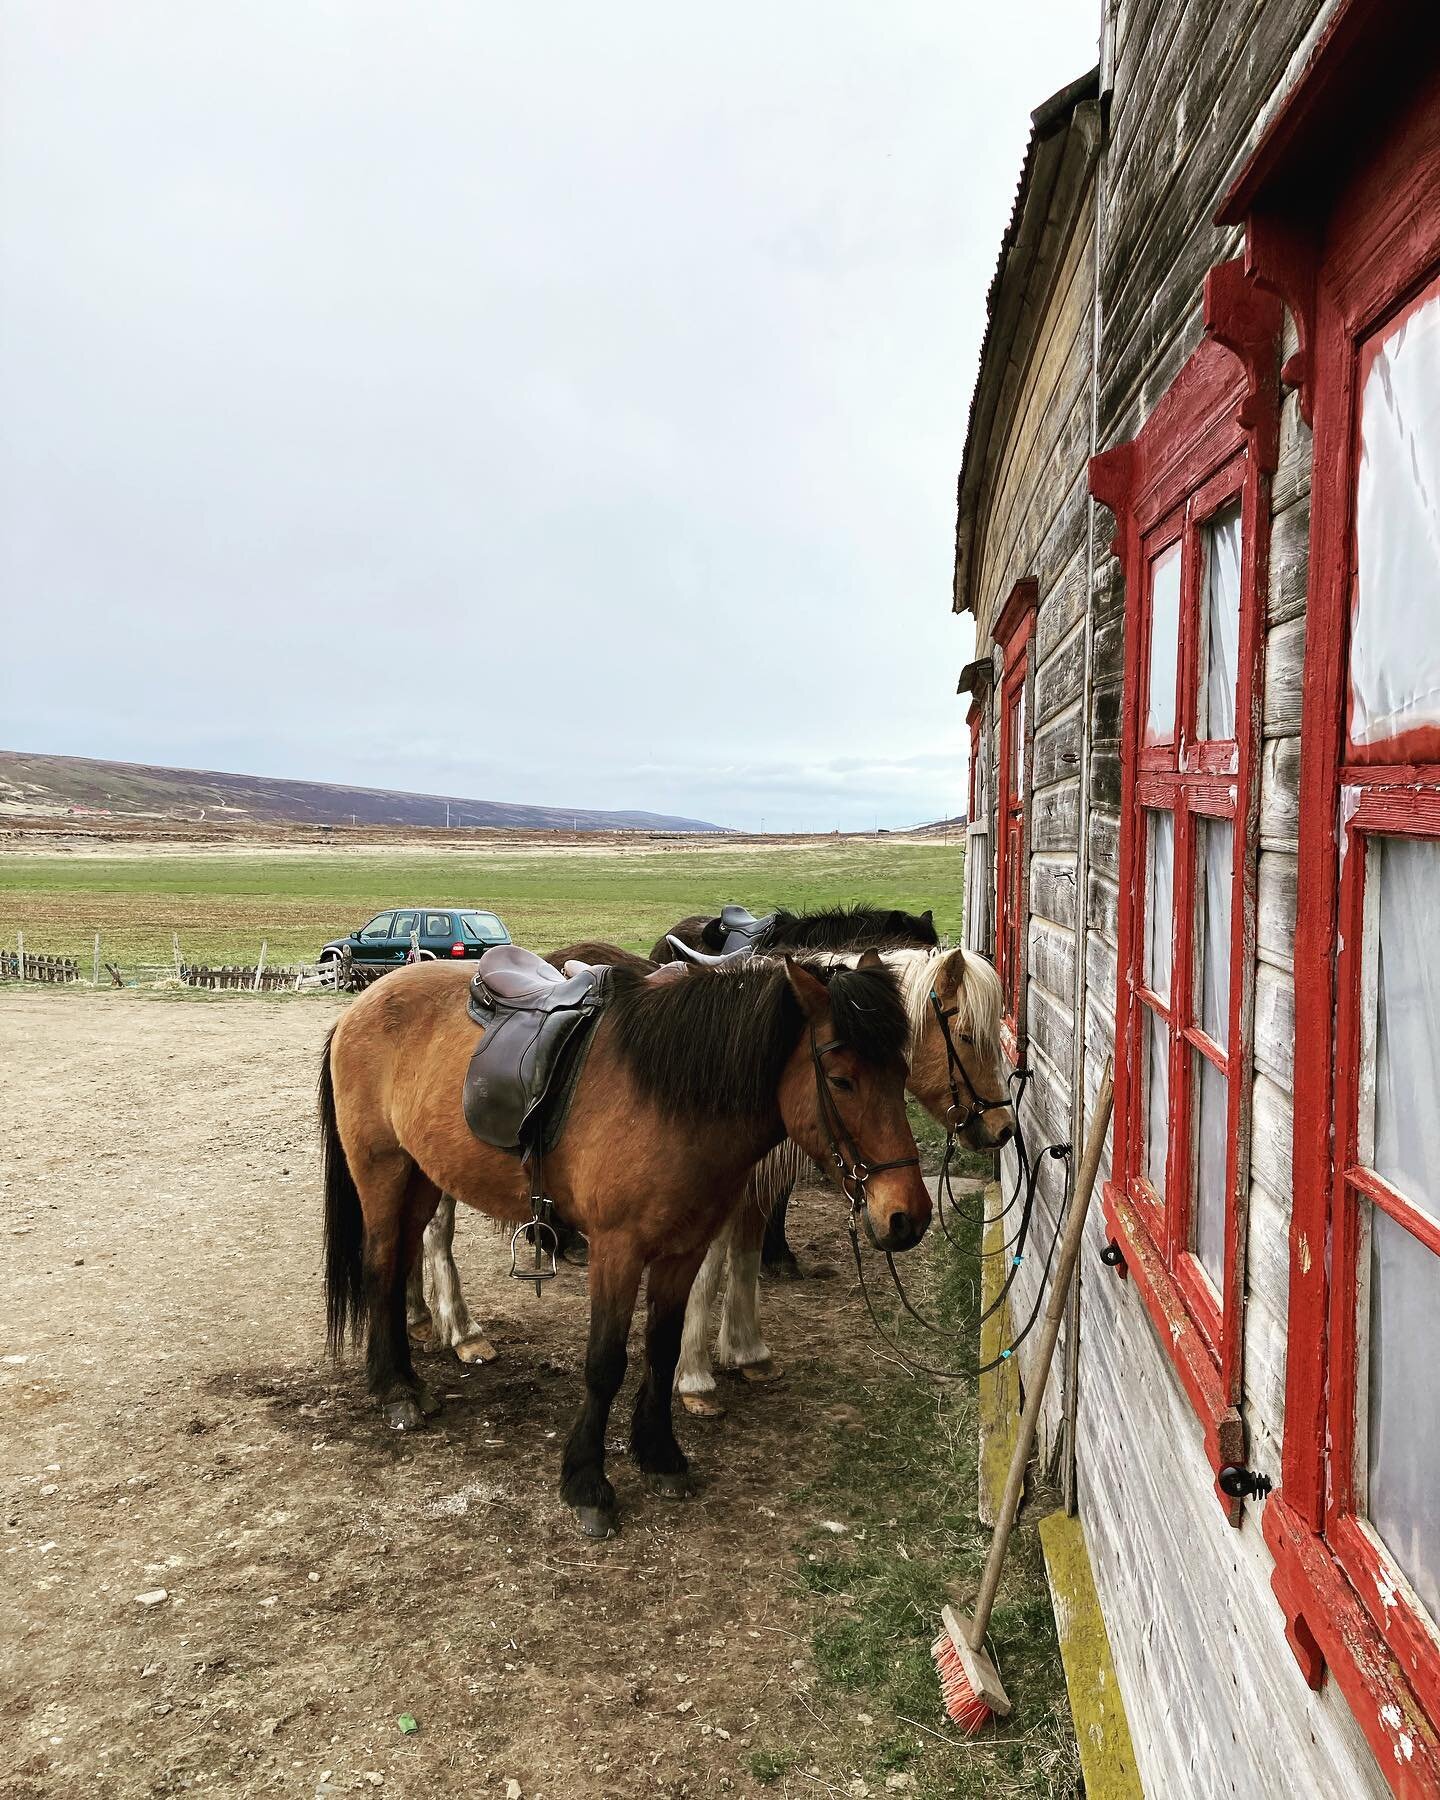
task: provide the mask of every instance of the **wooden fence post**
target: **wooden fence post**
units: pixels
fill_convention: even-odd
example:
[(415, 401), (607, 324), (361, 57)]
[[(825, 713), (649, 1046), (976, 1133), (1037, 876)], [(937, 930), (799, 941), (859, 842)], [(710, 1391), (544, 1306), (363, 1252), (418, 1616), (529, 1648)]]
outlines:
[(172, 932), (172, 944), (176, 981), (182, 980), (182, 966), (178, 932)]
[(252, 991), (260, 991), (266, 956), (267, 942), (263, 939), (255, 971)]
[(93, 985), (98, 990), (100, 983), (101, 957), (101, 935), (97, 932), (94, 939)]
[(24, 933), (17, 929), (17, 978), (22, 982), (26, 979)]

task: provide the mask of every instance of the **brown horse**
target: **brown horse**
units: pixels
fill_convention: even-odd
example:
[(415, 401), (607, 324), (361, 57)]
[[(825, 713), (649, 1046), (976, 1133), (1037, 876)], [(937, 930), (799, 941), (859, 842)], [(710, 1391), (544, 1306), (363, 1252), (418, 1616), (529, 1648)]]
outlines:
[[(546, 1187), (560, 1218), (589, 1237), (591, 1308), (585, 1402), (564, 1450), (561, 1490), (588, 1535), (606, 1537), (616, 1528), (615, 1494), (604, 1470), (605, 1427), (626, 1368), (629, 1326), (643, 1276), (647, 1290), (646, 1371), (631, 1424), (631, 1454), (661, 1494), (679, 1498), (689, 1494), (688, 1463), (673, 1434), (672, 1386), (686, 1304), (696, 1272), (713, 1237), (735, 1208), (752, 1165), (788, 1135), (831, 1168), (842, 1158), (849, 1192), (881, 1244), (899, 1250), (919, 1242), (932, 1212), (903, 1105), (909, 1025), (896, 983), (876, 957), (851, 970), (784, 962), (691, 970), (678, 979), (648, 980), (621, 968), (581, 1076), (563, 1137), (545, 1161)], [(414, 1429), (436, 1405), (414, 1372), (406, 1330), (405, 1283), (441, 1191), (515, 1226), (531, 1218), (527, 1176), (518, 1158), (477, 1141), (465, 1123), (458, 1097), (477, 1033), (465, 1007), (469, 970), (436, 962), (399, 970), (355, 1000), (327, 1039), (318, 1094), (325, 1153), (327, 1316), (332, 1353), (364, 1328), (369, 1384), (391, 1426)]]
[[(931, 911), (918, 915), (904, 911), (858, 905), (830, 907), (799, 915), (780, 909), (769, 917), (747, 946), (753, 953), (781, 951), (836, 951), (909, 947), (936, 948), (940, 942)], [(658, 939), (651, 952), (651, 961), (663, 964), (676, 959), (678, 953), (670, 940), (675, 939), (704, 954), (720, 954), (726, 949), (727, 929), (721, 917), (698, 914), (680, 920)]]

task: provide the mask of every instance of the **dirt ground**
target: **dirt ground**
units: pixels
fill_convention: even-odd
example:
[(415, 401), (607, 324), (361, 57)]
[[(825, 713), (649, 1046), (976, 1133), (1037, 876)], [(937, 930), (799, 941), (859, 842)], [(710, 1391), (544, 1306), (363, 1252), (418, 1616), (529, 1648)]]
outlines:
[[(598, 1546), (581, 1539), (556, 1493), (560, 1447), (578, 1403), (585, 1323), (583, 1275), (572, 1270), (541, 1299), (508, 1277), (501, 1242), (477, 1219), (462, 1219), (455, 1246), (472, 1304), (503, 1352), (494, 1366), (465, 1370), (448, 1357), (421, 1360), (447, 1404), (428, 1434), (396, 1439), (366, 1405), (357, 1368), (329, 1366), (322, 1349), (318, 1161), (311, 1118), (317, 1055), (336, 1002), (219, 997), (203, 1000), (12, 991), (0, 995), (7, 1088), (0, 1198), (0, 1463), (6, 1604), (0, 1619), (0, 1796), (381, 1792), (395, 1795), (544, 1797), (855, 1792), (825, 1766), (825, 1729), (810, 1706), (806, 1597), (793, 1578), (795, 1548), (820, 1522), (795, 1495), (813, 1475), (854, 1380), (881, 1368), (848, 1277), (803, 1283), (767, 1298), (767, 1333), (788, 1377), (778, 1389), (727, 1388), (729, 1417), (679, 1426), (704, 1487), (687, 1505), (652, 1498), (620, 1453), (632, 1385), (617, 1406), (612, 1473), (625, 1516), (620, 1538)], [(798, 1248), (841, 1269), (841, 1213), (819, 1198), (796, 1207)], [(780, 1790), (750, 1773), (752, 1744), (794, 1744), (801, 1763)]]

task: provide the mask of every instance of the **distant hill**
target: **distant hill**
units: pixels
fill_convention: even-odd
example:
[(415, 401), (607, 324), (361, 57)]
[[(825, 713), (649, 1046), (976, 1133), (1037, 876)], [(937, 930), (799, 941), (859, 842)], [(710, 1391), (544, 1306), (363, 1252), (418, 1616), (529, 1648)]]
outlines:
[(0, 751), (0, 813), (145, 817), (222, 824), (351, 824), (395, 826), (445, 826), (448, 803), (451, 826), (539, 830), (716, 832), (725, 828), (694, 819), (641, 811), (601, 811), (505, 803), (451, 795), (420, 794), (200, 770), (179, 769), (82, 758)]

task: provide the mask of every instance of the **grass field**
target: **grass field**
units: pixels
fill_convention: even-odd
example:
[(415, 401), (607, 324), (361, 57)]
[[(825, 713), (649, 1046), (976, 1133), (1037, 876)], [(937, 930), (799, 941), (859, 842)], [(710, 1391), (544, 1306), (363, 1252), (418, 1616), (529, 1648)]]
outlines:
[(0, 943), (12, 944), (19, 929), (30, 952), (89, 959), (97, 930), (105, 959), (128, 964), (166, 961), (176, 932), (187, 961), (214, 964), (253, 962), (264, 938), (270, 963), (312, 960), (324, 940), (358, 926), (384, 907), (403, 903), (475, 905), (499, 912), (517, 942), (545, 951), (586, 936), (647, 952), (660, 932), (684, 916), (735, 900), (760, 911), (862, 901), (917, 910), (933, 907), (940, 932), (958, 937), (963, 864), (959, 845), (821, 839), (809, 844), (752, 849), (679, 845), (644, 849), (398, 850), (391, 854), (316, 853), (15, 857), (0, 860)]

